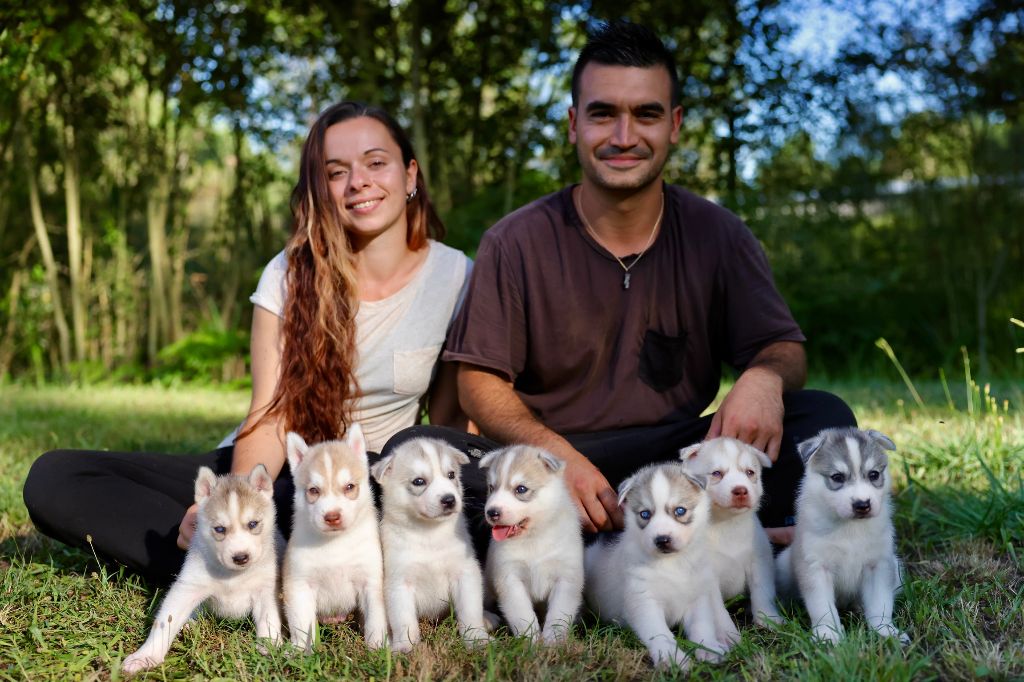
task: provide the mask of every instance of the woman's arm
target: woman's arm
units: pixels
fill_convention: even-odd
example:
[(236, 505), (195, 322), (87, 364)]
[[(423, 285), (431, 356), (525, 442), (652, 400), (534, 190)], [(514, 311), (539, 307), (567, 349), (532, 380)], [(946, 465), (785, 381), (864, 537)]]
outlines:
[[(240, 428), (240, 433), (264, 413), (273, 396), (279, 373), (282, 344), (282, 319), (261, 307), (255, 306), (251, 336), (252, 396), (248, 415)], [(280, 473), (285, 463), (285, 450), (283, 429), (279, 419), (271, 418), (241, 439), (236, 440), (232, 460), (231, 473), (248, 475), (256, 464), (263, 463), (275, 480)], [(188, 509), (179, 527), (178, 546), (182, 549), (187, 549), (195, 529), (197, 507), (194, 503)]]

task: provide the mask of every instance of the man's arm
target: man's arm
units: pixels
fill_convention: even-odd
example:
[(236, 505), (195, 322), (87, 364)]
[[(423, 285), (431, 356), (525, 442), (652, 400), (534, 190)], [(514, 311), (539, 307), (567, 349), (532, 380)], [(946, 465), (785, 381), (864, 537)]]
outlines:
[(508, 380), (482, 367), (460, 363), (458, 373), (459, 398), (465, 413), (477, 424), (484, 435), (503, 443), (527, 443), (546, 449), (566, 462), (565, 481), (578, 508), (583, 528), (589, 532), (623, 527), (622, 513), (618, 506), (616, 494), (602, 473), (582, 454), (560, 435), (543, 425), (521, 400)]
[(734, 437), (765, 452), (773, 462), (777, 459), (781, 441), (784, 410), (782, 399), (783, 392), (802, 388), (806, 380), (806, 358), (802, 343), (783, 341), (766, 346), (753, 358), (724, 399), (719, 409), (714, 416), (707, 435), (708, 439), (720, 436)]

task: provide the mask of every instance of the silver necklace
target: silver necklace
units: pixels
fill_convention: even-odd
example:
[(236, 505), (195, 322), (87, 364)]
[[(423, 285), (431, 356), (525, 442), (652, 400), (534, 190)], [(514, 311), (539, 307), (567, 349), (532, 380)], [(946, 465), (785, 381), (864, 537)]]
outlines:
[(598, 244), (612, 255), (624, 271), (623, 290), (629, 290), (631, 276), (630, 271), (644, 255), (652, 244), (663, 215), (664, 205), (664, 191), (661, 195), (661, 204), (658, 215), (645, 245), (628, 266), (606, 246), (591, 226), (582, 209), (581, 199), (582, 191), (582, 186), (574, 198), (577, 211), (586, 229)]

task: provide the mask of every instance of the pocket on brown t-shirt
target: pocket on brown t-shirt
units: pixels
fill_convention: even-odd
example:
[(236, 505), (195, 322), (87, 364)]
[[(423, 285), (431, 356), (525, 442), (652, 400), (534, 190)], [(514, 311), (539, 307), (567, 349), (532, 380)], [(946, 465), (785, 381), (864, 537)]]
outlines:
[(639, 375), (641, 380), (657, 392), (663, 392), (677, 386), (683, 380), (687, 333), (683, 332), (677, 336), (670, 336), (654, 330), (648, 330), (645, 334), (640, 354), (639, 365)]

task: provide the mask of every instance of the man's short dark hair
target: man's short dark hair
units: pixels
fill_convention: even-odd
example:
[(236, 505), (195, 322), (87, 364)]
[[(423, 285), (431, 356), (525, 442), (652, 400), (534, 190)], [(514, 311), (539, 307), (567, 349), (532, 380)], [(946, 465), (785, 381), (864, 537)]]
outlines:
[(645, 68), (660, 65), (665, 67), (669, 73), (671, 86), (671, 106), (675, 107), (679, 102), (679, 80), (673, 54), (653, 31), (645, 26), (625, 20), (616, 20), (611, 22), (598, 24), (592, 31), (588, 31), (588, 40), (579, 55), (573, 70), (571, 83), (572, 105), (577, 107), (580, 76), (588, 63), (593, 62), (604, 65), (635, 67)]

